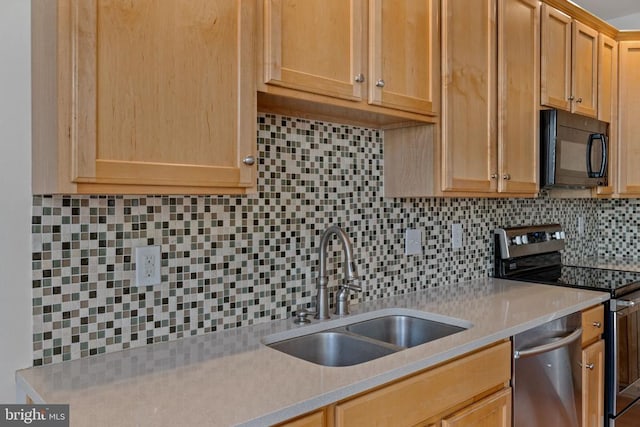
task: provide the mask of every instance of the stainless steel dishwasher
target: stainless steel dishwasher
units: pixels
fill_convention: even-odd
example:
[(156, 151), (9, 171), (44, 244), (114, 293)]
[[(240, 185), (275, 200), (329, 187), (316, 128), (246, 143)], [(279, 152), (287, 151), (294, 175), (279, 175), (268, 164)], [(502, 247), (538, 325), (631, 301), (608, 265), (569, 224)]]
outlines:
[(514, 336), (514, 370), (513, 380), (514, 400), (513, 405), (514, 427), (581, 427), (582, 386), (581, 353), (581, 313), (576, 313), (553, 321)]

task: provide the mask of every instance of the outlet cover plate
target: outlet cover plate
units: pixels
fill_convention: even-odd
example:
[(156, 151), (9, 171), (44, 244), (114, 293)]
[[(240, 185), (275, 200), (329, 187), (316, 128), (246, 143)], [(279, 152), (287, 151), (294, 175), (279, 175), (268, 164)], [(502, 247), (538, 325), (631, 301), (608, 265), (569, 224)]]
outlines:
[(458, 249), (462, 248), (463, 244), (463, 231), (462, 224), (458, 223), (453, 223), (452, 226), (451, 232), (452, 249)]
[(161, 249), (159, 245), (155, 245), (153, 246), (135, 247), (136, 269), (136, 286), (151, 286), (161, 284)]
[(413, 229), (407, 228), (405, 234), (405, 255), (422, 255), (422, 239), (421, 230), (417, 229)]

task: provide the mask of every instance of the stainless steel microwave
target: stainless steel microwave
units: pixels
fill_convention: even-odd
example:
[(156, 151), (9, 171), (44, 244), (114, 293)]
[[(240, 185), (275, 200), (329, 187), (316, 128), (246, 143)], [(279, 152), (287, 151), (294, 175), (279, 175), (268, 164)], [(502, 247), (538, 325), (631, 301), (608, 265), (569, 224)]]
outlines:
[(592, 118), (555, 109), (541, 111), (541, 175), (541, 188), (559, 187), (570, 188), (584, 188), (600, 186), (606, 186), (608, 181), (607, 172), (609, 150), (608, 145), (608, 123)]

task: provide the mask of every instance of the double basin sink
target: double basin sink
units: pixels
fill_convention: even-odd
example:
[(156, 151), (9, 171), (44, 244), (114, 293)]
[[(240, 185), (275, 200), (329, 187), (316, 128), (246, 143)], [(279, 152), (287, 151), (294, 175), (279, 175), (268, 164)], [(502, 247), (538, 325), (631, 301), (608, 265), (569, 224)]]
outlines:
[(313, 332), (285, 339), (280, 339), (267, 337), (264, 341), (267, 346), (290, 355), (319, 365), (336, 367), (356, 365), (412, 347), (436, 340), (465, 330), (471, 327), (471, 323), (462, 320), (405, 309), (387, 310), (355, 316), (344, 323), (345, 319), (341, 319), (340, 326), (333, 327), (331, 322), (326, 322), (327, 328)]

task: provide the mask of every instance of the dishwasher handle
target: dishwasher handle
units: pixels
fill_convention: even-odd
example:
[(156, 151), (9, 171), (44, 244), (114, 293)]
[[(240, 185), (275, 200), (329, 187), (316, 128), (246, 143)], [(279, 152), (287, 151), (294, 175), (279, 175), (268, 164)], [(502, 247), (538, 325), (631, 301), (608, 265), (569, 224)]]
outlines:
[(565, 346), (571, 343), (581, 337), (582, 332), (582, 328), (575, 329), (575, 331), (559, 340), (546, 344), (534, 347), (527, 349), (514, 351), (514, 359), (517, 359), (537, 355), (543, 353), (549, 352), (554, 350)]

